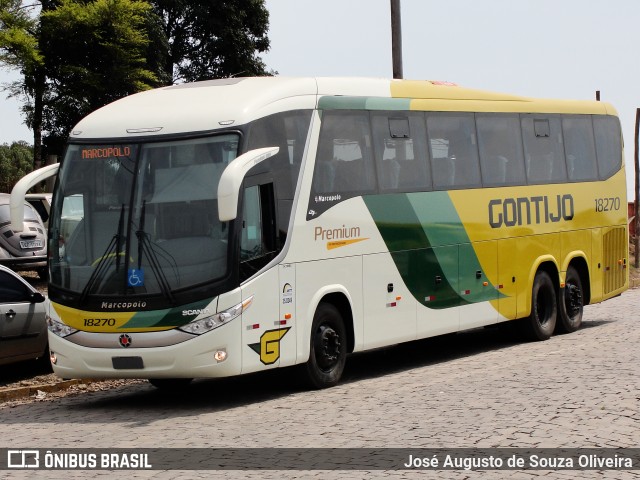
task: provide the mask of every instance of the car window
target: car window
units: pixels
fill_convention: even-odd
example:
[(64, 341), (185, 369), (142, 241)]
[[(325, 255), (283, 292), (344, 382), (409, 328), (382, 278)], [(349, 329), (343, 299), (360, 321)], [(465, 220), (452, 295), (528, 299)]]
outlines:
[(43, 200), (37, 199), (32, 199), (28, 200), (32, 207), (36, 210), (43, 222), (47, 222), (49, 218), (49, 215), (47, 210), (44, 204)]
[(23, 283), (7, 272), (0, 271), (0, 303), (22, 302), (28, 300), (29, 296), (29, 289)]

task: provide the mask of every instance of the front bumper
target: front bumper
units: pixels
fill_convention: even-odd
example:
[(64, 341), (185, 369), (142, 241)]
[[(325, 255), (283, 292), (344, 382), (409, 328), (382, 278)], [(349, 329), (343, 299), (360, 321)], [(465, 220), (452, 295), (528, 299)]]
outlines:
[[(230, 323), (212, 331), (183, 342), (168, 346), (136, 348), (136, 344), (144, 344), (143, 338), (148, 333), (127, 333), (131, 340), (130, 347), (110, 348), (90, 348), (73, 343), (49, 332), (49, 346), (57, 361), (53, 366), (54, 373), (63, 378), (210, 378), (231, 376), (241, 374), (241, 321)], [(222, 350), (226, 351), (226, 360), (219, 362), (214, 358), (214, 354)]]

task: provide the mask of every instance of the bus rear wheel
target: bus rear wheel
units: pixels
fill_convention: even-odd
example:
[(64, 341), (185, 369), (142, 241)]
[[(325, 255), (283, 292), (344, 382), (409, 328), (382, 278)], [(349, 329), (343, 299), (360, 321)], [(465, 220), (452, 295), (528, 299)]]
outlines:
[(581, 325), (582, 321), (584, 302), (582, 284), (580, 276), (577, 270), (571, 265), (566, 272), (565, 283), (565, 287), (561, 291), (559, 297), (559, 320), (556, 327), (557, 331), (563, 333), (570, 333), (578, 330)]
[(315, 313), (311, 330), (310, 347), (310, 356), (306, 366), (306, 376), (311, 386), (318, 389), (330, 387), (338, 383), (341, 377), (346, 361), (347, 339), (343, 318), (339, 311), (334, 305), (327, 303), (320, 303)]
[(531, 312), (529, 317), (521, 320), (522, 331), (527, 339), (536, 341), (543, 340), (547, 340), (553, 333), (556, 325), (557, 317), (557, 305), (555, 287), (551, 278), (547, 272), (543, 271), (538, 271), (535, 276), (532, 291), (532, 299)]

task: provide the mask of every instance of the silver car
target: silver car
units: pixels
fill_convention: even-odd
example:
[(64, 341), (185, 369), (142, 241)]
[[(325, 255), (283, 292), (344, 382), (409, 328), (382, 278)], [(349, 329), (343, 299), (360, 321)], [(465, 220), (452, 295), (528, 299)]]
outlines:
[(8, 266), (14, 270), (36, 270), (41, 278), (46, 278), (47, 270), (47, 232), (39, 215), (29, 203), (24, 202), (24, 210), (23, 231), (15, 232), (11, 229), (9, 204), (10, 198), (9, 194), (0, 193), (0, 265)]
[(45, 297), (28, 283), (20, 276), (8, 268), (0, 265), (0, 365), (26, 360), (39, 358), (48, 359), (47, 325), (45, 319)]

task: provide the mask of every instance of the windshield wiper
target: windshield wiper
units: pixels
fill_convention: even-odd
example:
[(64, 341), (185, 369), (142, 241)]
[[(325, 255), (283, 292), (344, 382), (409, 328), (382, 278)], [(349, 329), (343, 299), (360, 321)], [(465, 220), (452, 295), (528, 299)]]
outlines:
[(101, 281), (108, 270), (109, 266), (109, 260), (115, 250), (116, 264), (116, 273), (119, 269), (122, 241), (122, 233), (124, 226), (124, 215), (125, 205), (122, 203), (117, 231), (112, 238), (107, 246), (96, 267), (89, 278), (80, 296), (80, 303), (83, 303), (95, 284)]
[(138, 269), (141, 269), (143, 255), (146, 256), (152, 271), (164, 296), (172, 303), (174, 303), (174, 298), (168, 281), (160, 264), (156, 248), (161, 250), (160, 254), (172, 267), (177, 280), (178, 280), (177, 265), (174, 259), (168, 252), (153, 245), (149, 239), (149, 235), (145, 233), (144, 229), (145, 223), (146, 201), (143, 201), (139, 228), (136, 232), (136, 236), (138, 240)]

